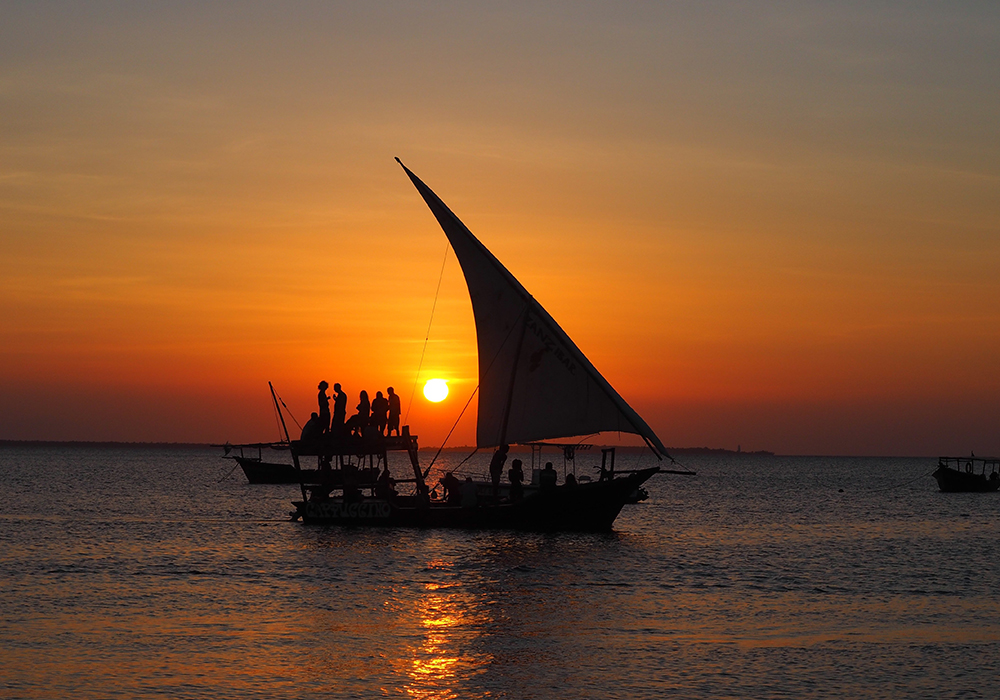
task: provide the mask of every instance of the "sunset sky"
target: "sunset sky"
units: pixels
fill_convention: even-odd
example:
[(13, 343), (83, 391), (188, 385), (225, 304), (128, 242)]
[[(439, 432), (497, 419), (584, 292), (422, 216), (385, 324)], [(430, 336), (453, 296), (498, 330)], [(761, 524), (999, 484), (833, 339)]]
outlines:
[[(266, 383), (271, 380), (301, 423), (314, 408), (317, 381), (342, 382), (354, 407), (359, 390), (395, 389), (409, 403), (446, 247), (445, 236), (393, 157), (397, 156), (432, 188), (532, 293), (668, 446), (712, 446), (797, 454), (923, 455), (1000, 451), (1000, 5), (994, 2), (570, 3), (90, 3), (5, 3), (0, 40), (0, 439), (224, 442), (278, 438)], [(439, 445), (477, 384), (475, 326), (460, 267), (449, 252), (419, 384), (432, 376), (449, 379), (450, 398), (432, 405), (417, 391), (408, 420), (423, 445)], [(475, 401), (450, 444), (474, 443)]]

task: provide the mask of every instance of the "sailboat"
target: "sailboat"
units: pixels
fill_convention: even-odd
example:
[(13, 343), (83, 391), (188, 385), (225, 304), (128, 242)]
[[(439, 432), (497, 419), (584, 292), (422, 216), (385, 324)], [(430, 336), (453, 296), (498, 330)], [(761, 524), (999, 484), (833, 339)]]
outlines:
[[(614, 431), (639, 435), (660, 461), (671, 457), (653, 430), (607, 381), (546, 310), (533, 297), (428, 186), (396, 158), (439, 223), (459, 261), (470, 293), (477, 333), (479, 385), (477, 448), (491, 448)], [(299, 468), (299, 456), (316, 456), (326, 464), (338, 459), (342, 495), (333, 495), (336, 489), (302, 487), (302, 501), (296, 501), (293, 516), (307, 523), (588, 531), (609, 531), (620, 511), (646, 480), (662, 470), (659, 466), (627, 471), (602, 470), (601, 480), (537, 489), (518, 500), (479, 498), (459, 504), (431, 499), (418, 459), (417, 440), (405, 425), (401, 437), (329, 435), (310, 441), (290, 441), (295, 468)], [(411, 496), (378, 494), (375, 484), (351, 482), (352, 454), (372, 464), (387, 464), (388, 451), (407, 450), (414, 475), (415, 493)], [(362, 494), (367, 487), (373, 492), (370, 498)]]

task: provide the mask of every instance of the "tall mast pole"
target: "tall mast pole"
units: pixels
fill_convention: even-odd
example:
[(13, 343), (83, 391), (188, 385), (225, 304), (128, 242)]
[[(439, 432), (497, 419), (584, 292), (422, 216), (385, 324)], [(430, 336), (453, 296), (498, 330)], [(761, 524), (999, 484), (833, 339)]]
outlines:
[(291, 442), (287, 427), (279, 403), (276, 393), (270, 380), (268, 383), (274, 404), (278, 412), (281, 424), (285, 434), (285, 438), (289, 446), (295, 468), (299, 474), (300, 488), (304, 504), (308, 497), (304, 481), (302, 477), (299, 460), (295, 450), (291, 448)]
[(268, 383), (274, 404), (279, 416), (282, 427), (285, 434), (285, 440), (290, 443), (290, 439), (286, 424), (279, 403), (276, 393), (270, 380)]

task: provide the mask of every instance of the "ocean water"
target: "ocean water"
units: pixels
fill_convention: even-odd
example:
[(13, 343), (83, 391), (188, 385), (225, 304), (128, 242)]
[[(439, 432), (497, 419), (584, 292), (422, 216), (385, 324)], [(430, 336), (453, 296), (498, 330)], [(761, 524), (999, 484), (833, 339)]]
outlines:
[[(211, 449), (20, 447), (0, 447), (0, 697), (7, 698), (663, 698), (996, 698), (1000, 632), (1000, 494), (941, 494), (929, 474), (935, 461), (922, 459), (689, 456), (680, 460), (698, 476), (658, 476), (648, 483), (649, 501), (625, 508), (610, 535), (307, 527), (286, 519), (298, 486), (251, 486)], [(594, 457), (581, 455), (579, 473), (587, 472)], [(488, 454), (469, 463), (481, 471)], [(445, 455), (445, 467), (462, 457)]]

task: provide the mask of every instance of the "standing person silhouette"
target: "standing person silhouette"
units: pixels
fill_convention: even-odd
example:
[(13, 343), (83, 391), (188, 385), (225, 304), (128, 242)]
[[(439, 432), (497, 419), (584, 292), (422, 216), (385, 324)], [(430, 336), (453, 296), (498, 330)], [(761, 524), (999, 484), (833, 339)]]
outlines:
[(554, 470), (552, 462), (546, 462), (545, 467), (539, 474), (539, 482), (540, 490), (544, 492), (554, 489), (557, 483), (557, 472)]
[(398, 437), (400, 434), (400, 425), (401, 405), (399, 395), (394, 392), (394, 388), (390, 386), (387, 390), (388, 394), (388, 421), (386, 434), (390, 436), (394, 429)]
[(319, 383), (318, 388), (319, 419), (322, 426), (322, 432), (325, 433), (329, 431), (331, 418), (330, 411), (330, 398), (327, 394), (328, 383), (324, 380)]
[(333, 418), (331, 428), (331, 433), (338, 436), (343, 434), (346, 415), (347, 395), (342, 391), (340, 383), (335, 383), (333, 387), (335, 392), (334, 401)]
[(371, 402), (371, 415), (370, 424), (378, 430), (379, 435), (384, 435), (387, 422), (387, 416), (389, 409), (388, 401), (384, 398), (381, 391), (377, 391), (375, 399)]
[(503, 468), (507, 458), (509, 447), (505, 444), (498, 448), (492, 457), (489, 468), (492, 484), (492, 493), (494, 500), (498, 499), (499, 493), (499, 486), (503, 472)]

